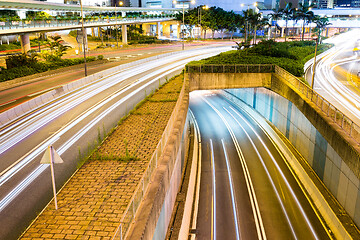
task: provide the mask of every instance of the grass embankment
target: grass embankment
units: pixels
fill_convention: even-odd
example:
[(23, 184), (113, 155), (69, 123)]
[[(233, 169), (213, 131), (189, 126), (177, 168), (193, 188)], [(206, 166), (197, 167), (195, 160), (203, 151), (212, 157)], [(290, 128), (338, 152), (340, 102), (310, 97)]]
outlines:
[[(119, 121), (117, 126), (111, 131), (103, 142), (91, 155), (89, 159), (92, 160), (108, 160), (125, 161), (125, 162), (134, 160), (147, 161), (149, 160), (166, 126), (176, 102), (182, 86), (183, 75), (180, 75), (171, 79), (153, 94), (150, 95), (136, 106), (130, 113)], [(102, 140), (99, 133), (98, 141)]]
[[(296, 76), (301, 77), (303, 73), (304, 64), (314, 56), (315, 48), (315, 43), (312, 41), (276, 42), (272, 40), (267, 40), (259, 43), (253, 47), (242, 50), (229, 51), (206, 59), (195, 62), (191, 62), (190, 64), (274, 64), (279, 66)], [(318, 54), (330, 48), (331, 45), (322, 44), (318, 46)]]

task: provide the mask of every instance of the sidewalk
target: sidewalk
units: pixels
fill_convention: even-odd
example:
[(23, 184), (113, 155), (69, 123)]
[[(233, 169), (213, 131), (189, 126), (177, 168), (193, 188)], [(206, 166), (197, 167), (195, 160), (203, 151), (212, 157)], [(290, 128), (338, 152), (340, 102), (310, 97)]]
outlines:
[[(50, 203), (19, 239), (111, 239), (120, 223), (121, 218), (143, 174), (148, 162), (160, 139), (172, 112), (182, 86), (182, 77), (178, 77), (165, 85), (121, 123), (90, 158), (73, 176), (61, 190), (58, 194), (58, 210), (55, 210), (53, 200)], [(110, 159), (123, 158), (127, 149), (131, 155), (135, 155), (137, 159), (128, 161)]]

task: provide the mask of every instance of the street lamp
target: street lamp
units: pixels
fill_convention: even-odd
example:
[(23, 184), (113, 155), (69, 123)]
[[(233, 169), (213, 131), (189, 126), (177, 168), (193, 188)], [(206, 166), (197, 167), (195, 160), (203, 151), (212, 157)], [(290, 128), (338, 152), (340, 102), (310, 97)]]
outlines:
[(314, 89), (315, 74), (316, 62), (317, 49), (318, 45), (318, 38), (315, 38), (316, 44), (315, 49), (315, 53), (313, 67), (313, 72), (312, 77), (311, 88)]
[[(248, 11), (250, 6), (254, 6), (255, 7), (257, 6), (257, 2), (256, 2), (252, 4), (242, 4), (244, 3), (240, 4), (242, 8), (243, 7), (245, 6), (249, 7), (247, 9)], [(248, 21), (246, 21), (246, 26), (245, 39), (245, 43), (247, 43), (247, 37), (248, 33), (247, 35), (248, 29)]]
[[(117, 48), (119, 47), (118, 44), (118, 32), (117, 17), (117, 7), (116, 9), (117, 4), (117, 0), (115, 2), (115, 22), (116, 32), (116, 36)], [(119, 3), (120, 6), (123, 6), (123, 2), (121, 0)]]
[[(182, 0), (178, 2), (182, 2), (182, 6), (183, 20), (183, 29), (185, 25), (184, 22), (184, 7), (185, 9), (184, 5), (185, 1), (186, 3), (190, 3), (195, 4), (195, 0)], [(184, 31), (182, 34), (182, 50), (184, 50)], [(177, 4), (177, 1), (175, 0), (173, 0), (173, 4)]]
[(82, 0), (80, 0), (81, 12), (81, 17), (82, 27), (83, 43), (84, 60), (84, 72), (86, 78), (87, 75), (87, 71), (86, 58), (85, 43), (85, 33), (86, 35), (84, 28), (83, 10)]
[(206, 10), (210, 8), (206, 5), (203, 6), (198, 8), (199, 24), (200, 30), (199, 39), (200, 41), (201, 35), (201, 31), (202, 33), (201, 29), (202, 31), (201, 26), (201, 9), (202, 9)]

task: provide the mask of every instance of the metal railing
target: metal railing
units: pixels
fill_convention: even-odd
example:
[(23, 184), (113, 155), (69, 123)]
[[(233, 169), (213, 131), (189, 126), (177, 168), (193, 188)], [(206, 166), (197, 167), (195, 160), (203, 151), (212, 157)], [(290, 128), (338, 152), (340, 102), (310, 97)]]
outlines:
[[(0, 22), (0, 30), (21, 29), (28, 28), (51, 27), (75, 26), (81, 24), (81, 19), (75, 19), (73, 20), (28, 20), (14, 21)], [(165, 17), (158, 18), (160, 17), (144, 18), (139, 17), (137, 18), (120, 18), (120, 16), (117, 20), (114, 18), (104, 18), (85, 20), (84, 24), (86, 28), (86, 25), (101, 24), (107, 24), (112, 25), (116, 24), (120, 25), (124, 23), (136, 21), (148, 21), (154, 19), (161, 21), (163, 20), (167, 20), (172, 17)]]
[(187, 65), (186, 68), (188, 73), (275, 73), (287, 81), (291, 85), (299, 91), (305, 96), (314, 104), (327, 116), (338, 126), (351, 138), (356, 141), (359, 146), (360, 142), (360, 127), (355, 123), (347, 116), (316, 92), (310, 87), (302, 81), (285, 70), (281, 68), (276, 65), (244, 65), (223, 65), (207, 64), (205, 65)]
[(210, 64), (207, 64), (203, 65), (187, 65), (185, 70), (189, 73), (271, 73), (275, 72), (275, 65), (271, 64), (230, 64), (224, 65)]
[(290, 84), (293, 86), (310, 100), (314, 104), (325, 114), (351, 138), (356, 141), (359, 146), (360, 142), (360, 127), (355, 123), (347, 116), (320, 95), (317, 93), (306, 84), (297, 78), (280, 67), (276, 66), (275, 69), (275, 73), (286, 80)]
[(124, 212), (119, 225), (112, 239), (116, 239), (123, 240), (128, 232), (131, 222), (134, 220), (136, 212), (144, 196), (146, 190), (151, 178), (153, 171), (158, 167), (158, 161), (162, 154), (166, 143), (168, 140), (174, 125), (176, 121), (177, 116), (182, 104), (182, 100), (185, 94), (185, 90), (184, 85), (179, 95), (178, 100), (175, 106), (169, 119), (165, 129), (159, 142), (147, 166), (142, 178), (133, 195), (125, 211)]

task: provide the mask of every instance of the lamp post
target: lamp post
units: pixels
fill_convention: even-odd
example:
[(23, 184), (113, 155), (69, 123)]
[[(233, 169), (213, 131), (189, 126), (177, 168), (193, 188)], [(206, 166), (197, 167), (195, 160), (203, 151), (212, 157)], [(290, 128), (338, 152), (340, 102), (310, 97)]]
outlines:
[[(184, 4), (185, 2), (195, 4), (195, 0), (181, 0), (178, 2), (182, 2), (182, 7), (183, 23), (183, 29), (185, 25), (184, 22), (185, 18), (184, 11), (185, 6)], [(184, 31), (182, 34), (182, 50), (184, 50)], [(173, 2), (173, 4), (177, 4), (177, 1), (175, 0)]]
[[(257, 5), (256, 1), (255, 3), (251, 4), (243, 4), (242, 2), (241, 7), (247, 6), (247, 10), (249, 10), (249, 7), (252, 6), (256, 7)], [(247, 37), (248, 33), (247, 35), (248, 29), (248, 25), (249, 21), (246, 21), (246, 26), (245, 39), (245, 43), (247, 43)]]
[(86, 58), (85, 41), (85, 33), (86, 35), (84, 28), (83, 10), (82, 0), (80, 0), (81, 11), (81, 15), (82, 29), (83, 41), (83, 45), (84, 61), (84, 72), (86, 78), (87, 75), (87, 71)]
[(315, 49), (315, 53), (313, 67), (312, 81), (311, 85), (311, 89), (315, 89), (314, 88), (315, 74), (316, 62), (317, 49), (318, 45), (318, 38), (315, 38), (316, 44)]
[[(118, 32), (117, 17), (117, 7), (116, 9), (117, 4), (117, 0), (115, 2), (115, 22), (116, 32), (116, 36), (117, 48), (119, 47), (118, 44)], [(122, 7), (123, 3), (121, 0), (119, 3), (120, 7), (121, 5)]]
[(200, 41), (202, 29), (201, 26), (201, 11), (202, 9), (206, 10), (210, 8), (206, 5), (203, 6), (198, 8), (198, 12), (199, 20), (198, 18), (200, 30), (199, 39)]

